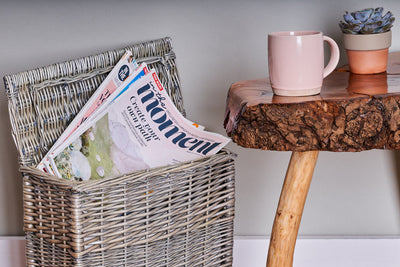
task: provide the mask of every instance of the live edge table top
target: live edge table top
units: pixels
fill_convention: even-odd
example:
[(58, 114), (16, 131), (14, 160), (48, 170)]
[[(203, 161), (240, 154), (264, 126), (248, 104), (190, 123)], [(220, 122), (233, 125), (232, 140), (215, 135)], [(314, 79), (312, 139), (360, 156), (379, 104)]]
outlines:
[(324, 80), (321, 94), (313, 96), (301, 97), (285, 97), (273, 95), (268, 79), (243, 81), (233, 84), (229, 90), (224, 123), (227, 133), (235, 143), (244, 147), (268, 150), (289, 151), (360, 151), (372, 149), (400, 149), (400, 52), (390, 53), (387, 72), (373, 75), (361, 75), (353, 74), (343, 69), (335, 71)]

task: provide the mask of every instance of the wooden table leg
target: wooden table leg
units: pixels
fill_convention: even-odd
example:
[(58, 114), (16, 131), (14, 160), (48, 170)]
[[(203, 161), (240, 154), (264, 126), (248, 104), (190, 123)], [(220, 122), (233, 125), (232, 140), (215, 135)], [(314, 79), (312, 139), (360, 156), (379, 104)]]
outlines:
[(310, 151), (306, 152), (293, 152), (290, 161), (283, 186), (272, 230), (267, 261), (267, 267), (291, 267), (293, 264), (293, 255), (299, 227), (308, 191), (318, 156), (319, 151)]

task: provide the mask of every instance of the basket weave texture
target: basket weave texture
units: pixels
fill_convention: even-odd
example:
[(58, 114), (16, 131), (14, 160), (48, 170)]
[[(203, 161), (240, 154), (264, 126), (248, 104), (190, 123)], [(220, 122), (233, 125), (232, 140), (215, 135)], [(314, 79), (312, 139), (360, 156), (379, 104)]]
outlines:
[(156, 69), (167, 91), (180, 111), (184, 114), (179, 78), (170, 39), (165, 38), (136, 44), (128, 47), (15, 74), (5, 76), (4, 80), (9, 101), (9, 109), (13, 135), (18, 151), (23, 176), (24, 214), (24, 228), (26, 235), (26, 248), (27, 266), (232, 266), (234, 202), (234, 155), (225, 149), (212, 157), (205, 157), (195, 161), (135, 172), (122, 176), (79, 182), (61, 179), (34, 169), (36, 165), (101, 83), (126, 50), (131, 50), (138, 62), (146, 62), (150, 67)]

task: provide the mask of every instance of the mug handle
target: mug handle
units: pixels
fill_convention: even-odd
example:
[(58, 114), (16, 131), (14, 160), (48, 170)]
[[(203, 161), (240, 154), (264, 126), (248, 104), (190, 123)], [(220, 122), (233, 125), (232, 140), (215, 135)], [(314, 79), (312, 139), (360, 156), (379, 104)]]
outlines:
[(324, 78), (330, 74), (336, 67), (338, 63), (340, 55), (339, 47), (333, 39), (327, 36), (323, 36), (323, 41), (325, 41), (329, 44), (331, 52), (331, 56), (329, 62), (325, 68), (324, 67), (323, 78)]

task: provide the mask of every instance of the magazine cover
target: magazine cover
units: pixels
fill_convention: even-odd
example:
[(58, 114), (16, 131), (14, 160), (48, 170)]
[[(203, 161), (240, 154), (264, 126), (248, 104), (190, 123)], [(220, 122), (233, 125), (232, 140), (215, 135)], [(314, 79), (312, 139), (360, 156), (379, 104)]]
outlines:
[[(89, 125), (98, 120), (98, 116), (104, 113), (112, 103), (129, 88), (130, 85), (146, 75), (149, 71), (146, 64), (142, 63), (135, 71), (132, 75), (127, 78), (112, 94), (110, 94), (108, 98), (88, 117), (82, 125), (83, 128), (85, 125)], [(58, 154), (61, 150), (64, 145), (70, 143), (78, 137), (81, 133), (77, 131), (71, 134), (71, 135), (55, 148), (53, 146), (51, 155)]]
[(106, 78), (84, 106), (68, 126), (67, 128), (51, 148), (43, 159), (38, 165), (37, 168), (48, 173), (55, 174), (55, 170), (50, 165), (47, 159), (50, 154), (61, 145), (73, 134), (75, 130), (83, 124), (107, 99), (128, 77), (137, 75), (138, 65), (133, 57), (131, 52), (127, 51), (121, 58)]
[(215, 154), (231, 140), (219, 134), (203, 131), (193, 127), (192, 123), (184, 118), (176, 108), (163, 87), (154, 70), (134, 83), (130, 84), (123, 94), (110, 104), (104, 112), (88, 126), (78, 129), (79, 136), (72, 142), (62, 147), (60, 152), (49, 157), (52, 166), (56, 171), (57, 176), (67, 179), (83, 180), (104, 178), (110, 176), (119, 175), (139, 170), (182, 162), (197, 159), (201, 157)]

